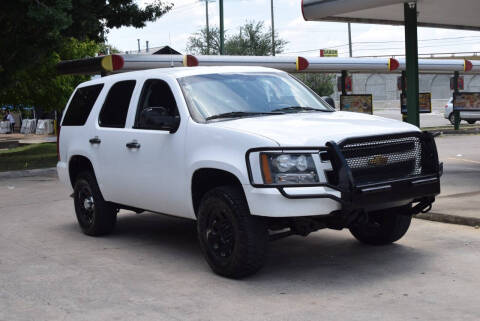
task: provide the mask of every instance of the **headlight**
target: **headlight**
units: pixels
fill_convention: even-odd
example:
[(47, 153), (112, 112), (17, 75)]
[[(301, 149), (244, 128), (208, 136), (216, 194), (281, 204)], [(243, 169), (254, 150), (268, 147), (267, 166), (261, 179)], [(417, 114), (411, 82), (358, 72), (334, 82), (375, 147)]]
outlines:
[(319, 182), (318, 176), (316, 171), (314, 162), (311, 154), (289, 153), (261, 153), (260, 156), (261, 168), (263, 180), (265, 184), (283, 185), (292, 184), (314, 184)]

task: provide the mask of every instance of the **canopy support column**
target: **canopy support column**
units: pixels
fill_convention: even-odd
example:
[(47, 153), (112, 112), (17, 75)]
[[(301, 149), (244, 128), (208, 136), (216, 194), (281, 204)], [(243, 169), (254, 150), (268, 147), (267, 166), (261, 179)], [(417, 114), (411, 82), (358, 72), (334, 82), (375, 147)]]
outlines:
[(407, 122), (418, 127), (420, 126), (419, 109), (419, 87), (418, 64), (417, 18), (417, 9), (416, 2), (412, 2), (408, 3), (404, 3), (405, 37), (406, 59), (406, 73), (408, 93), (407, 94)]

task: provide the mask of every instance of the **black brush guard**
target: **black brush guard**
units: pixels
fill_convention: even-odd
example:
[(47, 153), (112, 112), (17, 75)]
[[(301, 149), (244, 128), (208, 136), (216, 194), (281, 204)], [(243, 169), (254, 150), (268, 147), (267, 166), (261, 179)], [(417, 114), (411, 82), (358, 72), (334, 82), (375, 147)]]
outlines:
[[(324, 198), (335, 200), (340, 203), (342, 212), (367, 211), (398, 206), (411, 202), (419, 202), (412, 209), (412, 215), (430, 208), (436, 197), (440, 192), (440, 177), (443, 171), (443, 166), (439, 161), (433, 133), (427, 132), (412, 132), (400, 134), (372, 136), (347, 139), (338, 144), (332, 141), (328, 142), (325, 147), (259, 148), (251, 149), (246, 153), (247, 167), (251, 185), (258, 188), (277, 188), (284, 197), (291, 199)], [(342, 152), (343, 146), (370, 141), (379, 141), (393, 139), (409, 138), (410, 137), (418, 137), (421, 144), (421, 174), (407, 177), (392, 179), (387, 179), (370, 183), (357, 184)], [(333, 171), (335, 184), (327, 183), (296, 185), (267, 185), (254, 183), (249, 160), (249, 153), (267, 151), (301, 151), (303, 150), (316, 150), (320, 153), (327, 152)], [(285, 188), (300, 187), (311, 187), (314, 186), (326, 187), (341, 193), (340, 197), (329, 193), (319, 194), (288, 194)]]

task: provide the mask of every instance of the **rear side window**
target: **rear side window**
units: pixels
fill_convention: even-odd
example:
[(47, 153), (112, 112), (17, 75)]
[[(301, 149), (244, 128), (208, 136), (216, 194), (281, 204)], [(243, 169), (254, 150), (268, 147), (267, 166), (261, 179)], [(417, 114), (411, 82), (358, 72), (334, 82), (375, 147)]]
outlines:
[(124, 128), (131, 98), (136, 82), (135, 80), (116, 82), (111, 88), (108, 94), (99, 116), (99, 125), (103, 127)]
[(88, 117), (104, 85), (99, 83), (98, 85), (86, 86), (87, 87), (78, 88), (73, 97), (68, 107), (63, 121), (61, 126), (83, 126), (87, 120)]

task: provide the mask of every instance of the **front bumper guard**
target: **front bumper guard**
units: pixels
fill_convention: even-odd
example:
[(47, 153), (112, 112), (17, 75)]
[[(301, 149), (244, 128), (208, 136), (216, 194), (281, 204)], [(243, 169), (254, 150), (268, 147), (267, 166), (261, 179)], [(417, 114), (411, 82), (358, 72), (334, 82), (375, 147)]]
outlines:
[[(422, 143), (422, 175), (398, 179), (387, 180), (362, 185), (356, 184), (350, 168), (340, 148), (352, 140), (346, 140), (338, 144), (332, 141), (328, 142), (325, 147), (285, 148), (257, 148), (249, 150), (246, 155), (247, 165), (250, 152), (270, 150), (315, 150), (328, 153), (333, 169), (337, 176), (337, 184), (324, 183), (303, 185), (274, 185), (284, 197), (291, 199), (298, 199), (321, 198), (331, 199), (341, 204), (342, 211), (348, 211), (367, 210), (381, 206), (392, 207), (405, 202), (420, 202), (411, 210), (416, 214), (430, 207), (436, 197), (440, 192), (440, 178), (443, 172), (443, 164), (439, 163), (437, 151), (433, 133), (427, 132), (415, 132), (398, 135), (391, 135), (387, 137), (408, 137), (415, 136), (419, 137)], [(330, 193), (312, 194), (288, 194), (285, 189), (292, 187), (325, 187), (340, 193), (340, 197)], [(260, 188), (272, 188), (272, 185), (254, 184), (250, 166), (248, 165), (249, 178), (252, 186)], [(368, 138), (385, 139), (385, 135)]]

